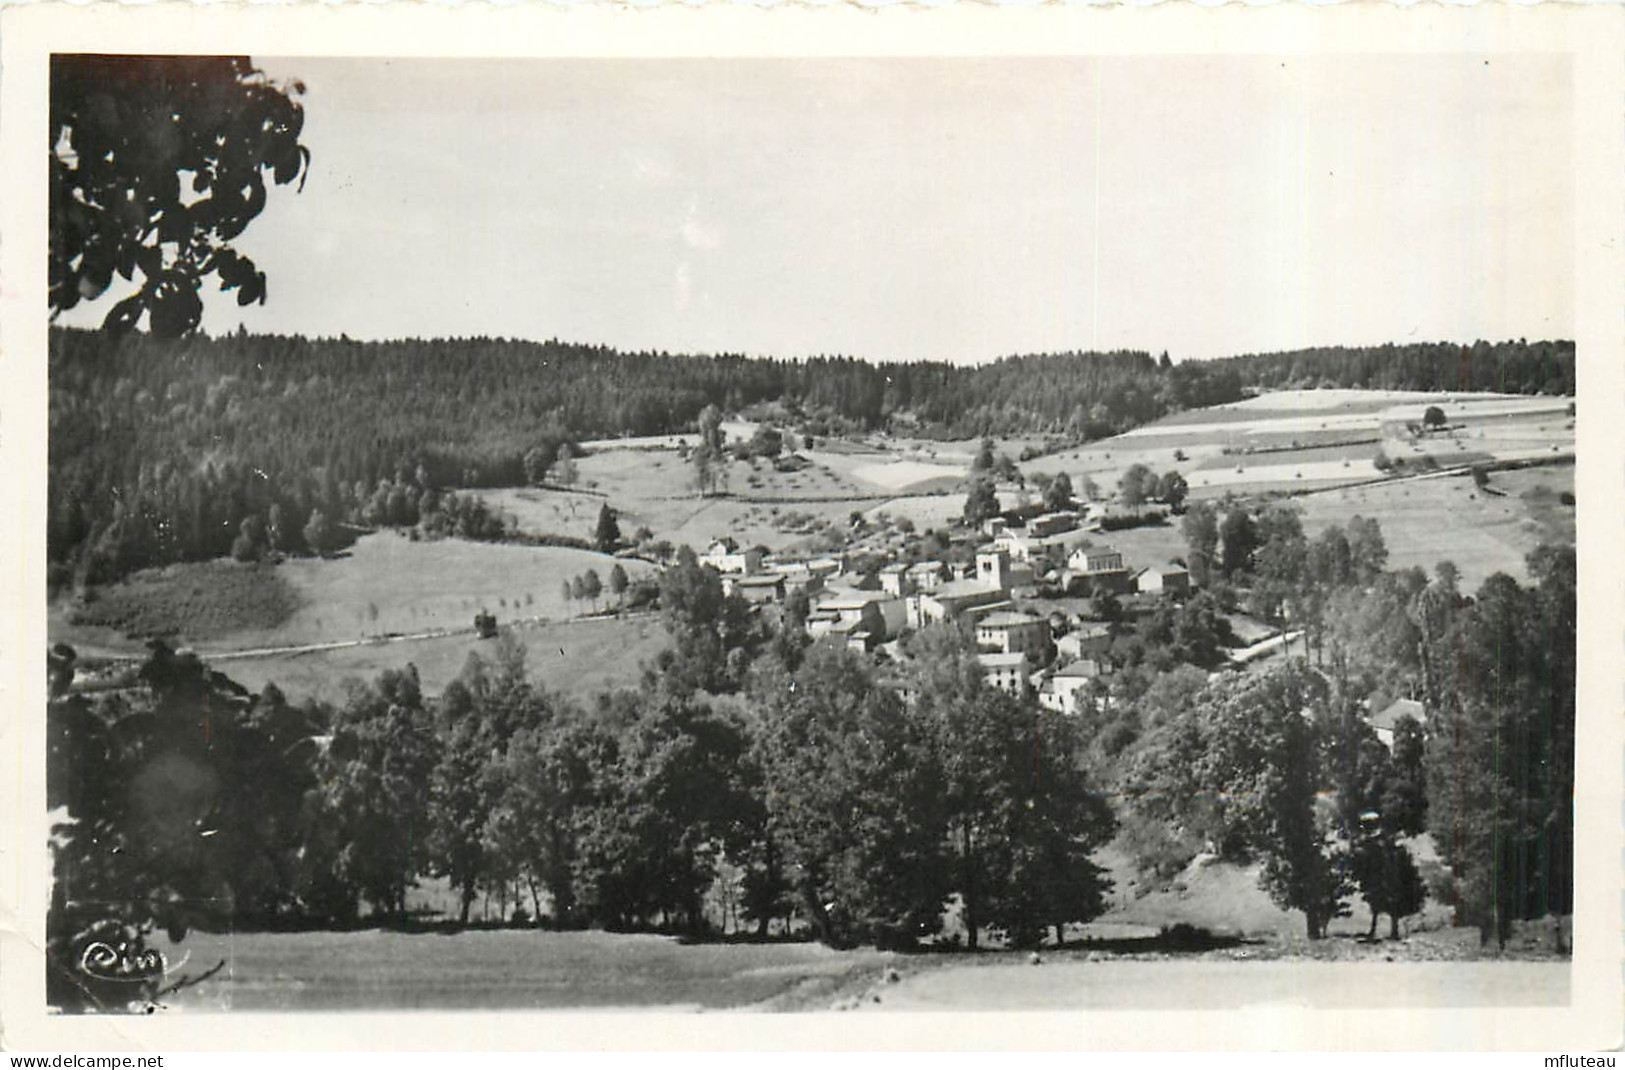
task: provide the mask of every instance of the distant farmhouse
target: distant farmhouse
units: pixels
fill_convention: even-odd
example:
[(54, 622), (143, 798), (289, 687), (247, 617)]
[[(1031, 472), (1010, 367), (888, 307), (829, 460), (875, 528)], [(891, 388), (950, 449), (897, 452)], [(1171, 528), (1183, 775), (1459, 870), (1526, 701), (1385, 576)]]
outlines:
[(1151, 567), (1140, 570), (1134, 577), (1137, 590), (1141, 593), (1150, 594), (1162, 594), (1185, 595), (1192, 589), (1189, 571), (1182, 567), (1170, 565), (1159, 567)]

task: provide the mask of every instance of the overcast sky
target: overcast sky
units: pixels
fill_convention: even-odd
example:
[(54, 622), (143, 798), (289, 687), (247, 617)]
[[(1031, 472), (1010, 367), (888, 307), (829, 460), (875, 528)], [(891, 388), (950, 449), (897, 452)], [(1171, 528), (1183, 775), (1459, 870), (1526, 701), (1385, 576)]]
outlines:
[[(1018, 352), (1129, 347), (1191, 358), (1319, 344), (1573, 336), (1573, 155), (1569, 69), (1563, 57), (1388, 57), (1290, 59), (1266, 57), (967, 60), (406, 61), (257, 58), (274, 76), (303, 79), (312, 167), (303, 194), (281, 186), (238, 244), (270, 274), (268, 305), (240, 313), (233, 302), (211, 303), (204, 328), (378, 337), (483, 335), (601, 342), (624, 348), (972, 361)], [(99, 320), (107, 298), (75, 321)]]

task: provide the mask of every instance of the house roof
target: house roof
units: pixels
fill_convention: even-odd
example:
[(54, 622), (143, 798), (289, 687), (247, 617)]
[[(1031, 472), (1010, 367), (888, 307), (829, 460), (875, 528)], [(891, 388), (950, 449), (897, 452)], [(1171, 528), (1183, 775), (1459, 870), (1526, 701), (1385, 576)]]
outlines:
[(976, 579), (964, 579), (943, 583), (925, 595), (940, 602), (945, 599), (954, 599), (979, 595), (991, 595), (1002, 597), (997, 590)]
[(1110, 546), (1104, 545), (1093, 545), (1095, 546), (1081, 547), (1074, 553), (1083, 553), (1089, 556), (1112, 555), (1120, 555), (1121, 552)]
[(1100, 668), (1098, 663), (1091, 659), (1079, 659), (1068, 664), (1054, 671), (1054, 678), (1071, 677), (1091, 678), (1100, 675)]
[(731, 581), (735, 586), (746, 587), (764, 587), (782, 585), (786, 580), (786, 576), (781, 573), (770, 573), (768, 574), (756, 574), (735, 578)]
[(1028, 614), (1013, 612), (998, 612), (989, 615), (978, 622), (978, 627), (991, 627), (995, 628), (1020, 626), (1038, 623), (1041, 619)]
[(892, 596), (880, 591), (853, 591), (824, 599), (818, 603), (818, 609), (827, 610), (860, 609), (871, 603), (889, 600)]
[(1370, 721), (1373, 726), (1380, 729), (1392, 730), (1401, 717), (1409, 716), (1419, 722), (1423, 720), (1425, 711), (1421, 702), (1409, 699), (1398, 699), (1381, 711), (1372, 715)]
[(900, 574), (906, 572), (909, 567), (906, 563), (900, 562), (893, 562), (882, 567), (879, 571), (883, 574)]
[(1006, 654), (998, 653), (978, 654), (978, 662), (987, 667), (996, 668), (1004, 668), (1013, 667), (1019, 664), (1025, 664), (1026, 659), (1024, 654), (1018, 653)]

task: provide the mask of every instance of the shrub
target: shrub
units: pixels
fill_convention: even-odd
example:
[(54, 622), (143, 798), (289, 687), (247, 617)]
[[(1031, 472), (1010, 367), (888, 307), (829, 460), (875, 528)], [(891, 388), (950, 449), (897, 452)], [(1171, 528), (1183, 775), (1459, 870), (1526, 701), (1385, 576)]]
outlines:
[(1206, 928), (1181, 922), (1170, 926), (1164, 926), (1159, 930), (1158, 942), (1169, 949), (1178, 950), (1205, 950), (1216, 946), (1219, 942), (1211, 931)]
[(1126, 515), (1108, 515), (1100, 518), (1100, 527), (1102, 531), (1113, 531), (1148, 526), (1164, 526), (1167, 520), (1167, 513), (1163, 511), (1149, 511), (1142, 516)]

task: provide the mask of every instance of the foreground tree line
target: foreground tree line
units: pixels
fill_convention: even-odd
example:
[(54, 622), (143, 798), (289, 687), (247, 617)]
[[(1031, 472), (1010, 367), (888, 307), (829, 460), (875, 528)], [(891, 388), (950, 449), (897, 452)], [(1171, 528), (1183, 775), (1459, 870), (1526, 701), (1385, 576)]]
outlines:
[(66, 807), (55, 844), (57, 877), (52, 915), (53, 998), (80, 1006), (100, 996), (74, 965), (116, 923), (128, 947), (143, 946), (142, 927), (159, 926), (176, 939), (194, 926), (356, 925), (367, 906), (378, 920), (405, 922), (407, 892), (420, 877), (445, 877), (458, 894), (462, 921), (480, 892), (524, 889), (527, 918), (562, 927), (707, 929), (703, 901), (725, 862), (737, 876), (740, 912), (763, 933), (772, 919), (798, 916), (828, 943), (906, 946), (940, 931), (945, 900), (958, 891), (974, 930), (996, 930), (1018, 944), (1035, 944), (1046, 930), (1098, 914), (1105, 885), (1089, 854), (1113, 835), (1111, 809), (1087, 788), (1070, 722), (1046, 717), (983, 685), (973, 650), (956, 631), (922, 639), (917, 702), (875, 685), (870, 665), (857, 655), (762, 625), (721, 592), (720, 578), (687, 555), (667, 573), (660, 594), (675, 645), (637, 686), (582, 705), (549, 691), (525, 670), (522, 646), (506, 638), (490, 661), (476, 656), (437, 700), (425, 699), (413, 668), (386, 672), (338, 705), (291, 705), (274, 686), (254, 696), (191, 656), (156, 647), (134, 691), (93, 698), (70, 692), (71, 653), (56, 652), (51, 716), (51, 805)]
[[(906, 947), (939, 934), (951, 900), (971, 945), (985, 932), (1024, 947), (1102, 913), (1111, 885), (1091, 855), (1115, 836), (1151, 857), (1175, 840), (1262, 865), (1263, 886), (1317, 938), (1357, 892), (1395, 931), (1427, 894), (1407, 844), (1427, 828), (1451, 873), (1442, 888), (1462, 921), (1504, 941), (1514, 919), (1569, 910), (1572, 888), (1574, 552), (1542, 549), (1531, 558), (1532, 588), (1496, 575), (1471, 599), (1441, 577), (1386, 572), (1336, 591), (1319, 657), (1291, 659), (1264, 673), (1209, 675), (1186, 664), (1127, 663), (1084, 714), (1064, 718), (985, 685), (967, 634), (946, 625), (917, 633), (885, 687), (868, 659), (756, 616), (687, 551), (662, 576), (660, 602), (673, 643), (638, 684), (583, 704), (551, 691), (526, 669), (523, 647), (508, 635), (431, 700), (410, 665), (354, 687), (345, 703), (292, 705), (273, 685), (254, 696), (191, 656), (156, 647), (135, 689), (93, 696), (71, 690), (72, 652), (53, 653), (49, 785), (57, 816), (50, 958), (53, 1002), (84, 1007), (129, 991), (85, 973), (86, 947), (111, 941), (144, 955), (152, 928), (320, 926), (407, 922), (407, 893), (420, 878), (444, 877), (457, 894), (461, 921), (481, 893), (503, 898), (506, 917), (561, 927), (708, 929), (706, 898), (725, 880), (741, 916), (765, 935), (772, 920), (793, 918), (826, 943)], [(1426, 723), (1401, 722), (1391, 749), (1376, 741), (1358, 698), (1396, 676), (1425, 688)], [(1157, 651), (1154, 628), (1133, 637)]]

